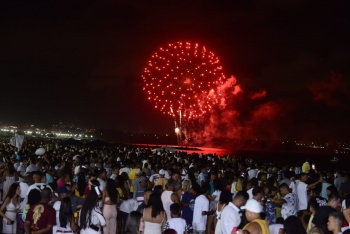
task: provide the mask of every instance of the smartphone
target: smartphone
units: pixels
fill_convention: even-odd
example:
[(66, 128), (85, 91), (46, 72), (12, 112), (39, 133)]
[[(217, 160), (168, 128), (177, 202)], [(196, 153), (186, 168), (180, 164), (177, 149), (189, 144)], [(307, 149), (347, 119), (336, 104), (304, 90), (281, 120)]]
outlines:
[(315, 170), (316, 168), (315, 164), (312, 164), (312, 169)]

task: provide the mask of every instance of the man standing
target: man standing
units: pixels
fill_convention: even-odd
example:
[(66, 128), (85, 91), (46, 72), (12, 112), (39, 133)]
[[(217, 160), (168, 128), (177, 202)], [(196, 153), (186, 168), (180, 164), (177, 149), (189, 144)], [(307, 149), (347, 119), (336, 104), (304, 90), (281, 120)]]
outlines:
[(333, 212), (335, 212), (339, 209), (341, 205), (341, 201), (339, 195), (337, 194), (330, 194), (329, 197), (329, 199), (326, 206), (319, 207), (315, 214), (315, 215), (312, 221), (313, 226), (319, 227), (323, 229), (324, 233), (325, 234), (330, 234), (333, 232), (328, 231), (327, 224), (329, 215)]
[(240, 208), (241, 207), (246, 204), (247, 200), (249, 199), (249, 195), (245, 192), (241, 191), (236, 194), (236, 195), (232, 201), (224, 208), (221, 214), (221, 228), (222, 234), (231, 234), (231, 232), (235, 233), (236, 232), (239, 225), (241, 223)]
[(263, 208), (258, 201), (257, 201), (253, 199), (249, 199), (244, 207), (243, 205), (241, 209), (245, 209), (245, 215), (247, 219), (250, 222), (242, 229), (247, 231), (250, 233), (260, 233), (265, 234), (269, 233), (269, 229), (267, 223), (264, 219), (261, 218), (260, 213), (263, 212)]
[(31, 207), (30, 208), (27, 214), (25, 224), (25, 232), (28, 234), (35, 234), (36, 232), (44, 234), (52, 234), (52, 229), (55, 224), (56, 226), (56, 214), (54, 208), (53, 208), (48, 204), (51, 198), (51, 190), (48, 188), (44, 188), (41, 193), (41, 197), (42, 197), (41, 201), (37, 204)]
[(200, 195), (195, 199), (194, 211), (193, 216), (193, 221), (192, 226), (193, 224), (193, 230), (195, 234), (204, 234), (206, 230), (207, 216), (212, 214), (209, 210), (209, 201), (206, 195), (209, 191), (210, 190), (209, 186), (208, 186), (204, 184), (201, 188), (196, 188), (196, 192)]
[(289, 216), (296, 215), (296, 198), (294, 194), (290, 192), (290, 189), (286, 182), (280, 185), (280, 192), (283, 197), (284, 198), (272, 200), (272, 202), (276, 203), (278, 205), (282, 205), (282, 207), (281, 214), (283, 219), (285, 219), (289, 217)]
[(308, 185), (306, 183), (308, 179), (308, 174), (304, 173), (302, 173), (301, 172), (299, 184), (298, 182), (296, 188), (296, 192), (298, 199), (297, 211), (305, 210), (307, 209), (308, 201), (308, 197), (307, 193), (308, 189), (312, 188), (318, 184), (318, 183), (322, 183), (323, 180), (322, 177), (317, 181), (313, 183)]
[(341, 229), (344, 219), (342, 213), (338, 212), (332, 212), (329, 216), (327, 226), (328, 230), (334, 234), (338, 234), (342, 233)]

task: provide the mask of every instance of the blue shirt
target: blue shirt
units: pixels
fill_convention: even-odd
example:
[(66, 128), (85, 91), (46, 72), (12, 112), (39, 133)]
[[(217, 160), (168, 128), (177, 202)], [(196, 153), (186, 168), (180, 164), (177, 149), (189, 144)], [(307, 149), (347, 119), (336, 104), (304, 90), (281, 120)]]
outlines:
[[(192, 204), (188, 206), (184, 206), (183, 209), (182, 214), (182, 218), (186, 220), (186, 223), (192, 225), (193, 218), (194, 204)], [(183, 203), (189, 203), (195, 201), (195, 195), (190, 194), (189, 192), (185, 192), (182, 196), (181, 201)]]

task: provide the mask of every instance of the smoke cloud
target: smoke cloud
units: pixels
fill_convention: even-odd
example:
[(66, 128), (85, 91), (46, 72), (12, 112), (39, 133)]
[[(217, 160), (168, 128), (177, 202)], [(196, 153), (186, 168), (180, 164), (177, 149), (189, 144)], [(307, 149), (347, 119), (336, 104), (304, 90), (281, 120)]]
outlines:
[(233, 140), (247, 140), (259, 138), (273, 139), (279, 137), (279, 126), (283, 121), (287, 112), (285, 103), (279, 100), (275, 101), (265, 100), (267, 95), (267, 90), (263, 89), (245, 94), (243, 87), (238, 84), (236, 77), (232, 76), (221, 86), (217, 88), (217, 93), (220, 97), (219, 105), (210, 113), (200, 119), (198, 125), (190, 130), (194, 144), (199, 145), (212, 146), (220, 144), (223, 146), (227, 143)]

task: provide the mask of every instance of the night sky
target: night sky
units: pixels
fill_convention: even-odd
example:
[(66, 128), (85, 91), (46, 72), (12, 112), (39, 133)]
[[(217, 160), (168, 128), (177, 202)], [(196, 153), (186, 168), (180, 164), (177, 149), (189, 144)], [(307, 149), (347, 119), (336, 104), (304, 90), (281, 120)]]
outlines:
[[(289, 0), (273, 1), (136, 1), (132, 0), (112, 1), (103, 0), (95, 1), (2, 1), (0, 7), (1, 18), (0, 23), (0, 78), (0, 122), (14, 124), (32, 123), (44, 127), (60, 121), (72, 123), (82, 127), (104, 128), (161, 133), (168, 132), (173, 133), (173, 118), (154, 109), (153, 104), (146, 100), (141, 74), (151, 54), (161, 46), (170, 42), (183, 41), (198, 42), (207, 46), (220, 58), (224, 72), (228, 77), (234, 74), (246, 97), (238, 97), (233, 107), (241, 114), (236, 125), (242, 125), (241, 132), (246, 128), (252, 129), (249, 134), (267, 138), (316, 139), (324, 140), (337, 139), (350, 140), (350, 86), (349, 82), (350, 68), (350, 16), (347, 1), (295, 1)], [(276, 110), (273, 117), (266, 116), (263, 120), (256, 121), (258, 111), (271, 110), (260, 106), (267, 104)], [(266, 89), (266, 96), (254, 103), (247, 101), (247, 96)]]

